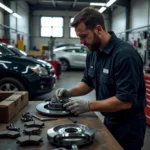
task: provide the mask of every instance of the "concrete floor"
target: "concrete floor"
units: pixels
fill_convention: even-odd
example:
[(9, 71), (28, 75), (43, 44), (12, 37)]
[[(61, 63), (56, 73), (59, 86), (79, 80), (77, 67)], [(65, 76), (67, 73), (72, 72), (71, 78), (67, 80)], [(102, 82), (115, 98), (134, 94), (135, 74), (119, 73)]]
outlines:
[[(76, 85), (81, 80), (83, 72), (82, 70), (72, 70), (74, 71), (70, 71), (62, 73), (61, 78), (59, 81), (57, 81), (56, 87), (52, 92), (41, 96), (36, 98), (36, 100), (43, 100), (48, 97), (52, 96), (56, 89), (59, 88), (64, 88), (68, 89)], [(148, 125), (146, 131), (146, 132), (144, 145), (142, 149), (143, 150), (150, 150), (150, 128)], [(76, 97), (76, 99), (91, 100), (95, 100), (95, 93), (94, 91), (89, 94), (85, 96)], [(103, 121), (104, 117), (98, 112), (97, 114), (102, 121)]]

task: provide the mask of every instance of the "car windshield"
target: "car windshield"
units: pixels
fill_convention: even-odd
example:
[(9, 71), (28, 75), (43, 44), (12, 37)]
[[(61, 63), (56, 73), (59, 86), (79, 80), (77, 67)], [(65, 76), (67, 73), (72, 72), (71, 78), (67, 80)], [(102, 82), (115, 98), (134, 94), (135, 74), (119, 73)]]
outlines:
[(2, 44), (0, 44), (0, 55), (14, 55), (13, 51), (12, 53), (11, 51), (12, 50), (10, 50), (5, 46)]
[(9, 49), (16, 54), (20, 56), (27, 56), (27, 54), (23, 51), (19, 49), (14, 47), (8, 46)]

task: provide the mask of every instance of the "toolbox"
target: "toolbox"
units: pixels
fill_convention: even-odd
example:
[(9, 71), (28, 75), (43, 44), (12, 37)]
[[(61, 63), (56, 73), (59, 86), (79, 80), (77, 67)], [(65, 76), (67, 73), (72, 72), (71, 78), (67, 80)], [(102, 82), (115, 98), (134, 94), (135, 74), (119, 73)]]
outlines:
[(1, 91), (0, 92), (0, 122), (2, 123), (6, 123), (8, 122), (15, 116), (27, 105), (28, 105), (28, 92), (24, 91), (18, 92), (19, 91), (15, 92)]
[(147, 124), (150, 125), (150, 74), (144, 74), (145, 85), (146, 89), (146, 96), (147, 104), (145, 108), (146, 120)]

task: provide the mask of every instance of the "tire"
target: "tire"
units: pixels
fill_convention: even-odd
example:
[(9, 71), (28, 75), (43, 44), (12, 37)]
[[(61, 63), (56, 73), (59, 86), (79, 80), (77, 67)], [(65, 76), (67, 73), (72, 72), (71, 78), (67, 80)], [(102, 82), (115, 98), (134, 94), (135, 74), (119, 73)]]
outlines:
[(25, 91), (25, 88), (23, 84), (18, 80), (14, 78), (8, 77), (6, 78), (4, 78), (0, 80), (0, 91)]
[(64, 59), (60, 59), (61, 65), (61, 71), (67, 71), (70, 67), (69, 62), (68, 61)]

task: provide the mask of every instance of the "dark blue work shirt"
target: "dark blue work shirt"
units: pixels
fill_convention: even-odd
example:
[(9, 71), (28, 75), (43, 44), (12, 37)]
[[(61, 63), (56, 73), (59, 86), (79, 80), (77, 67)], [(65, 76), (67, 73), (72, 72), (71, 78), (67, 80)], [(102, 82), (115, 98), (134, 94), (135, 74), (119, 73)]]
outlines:
[(116, 37), (114, 33), (112, 31), (111, 35), (112, 34), (110, 39), (108, 43), (102, 51), (90, 51), (87, 56), (86, 63), (86, 67), (84, 73), (84, 75), (81, 81), (84, 82), (91, 87), (96, 90), (96, 99), (99, 100), (104, 100), (113, 96), (116, 96), (120, 101), (127, 102), (132, 102), (132, 108), (127, 110), (123, 110), (115, 112), (100, 112), (105, 116), (114, 118), (121, 117), (128, 117), (143, 112), (146, 104), (145, 91), (144, 77), (143, 72), (143, 63), (141, 58), (137, 52), (133, 47), (133, 46), (123, 41)]

